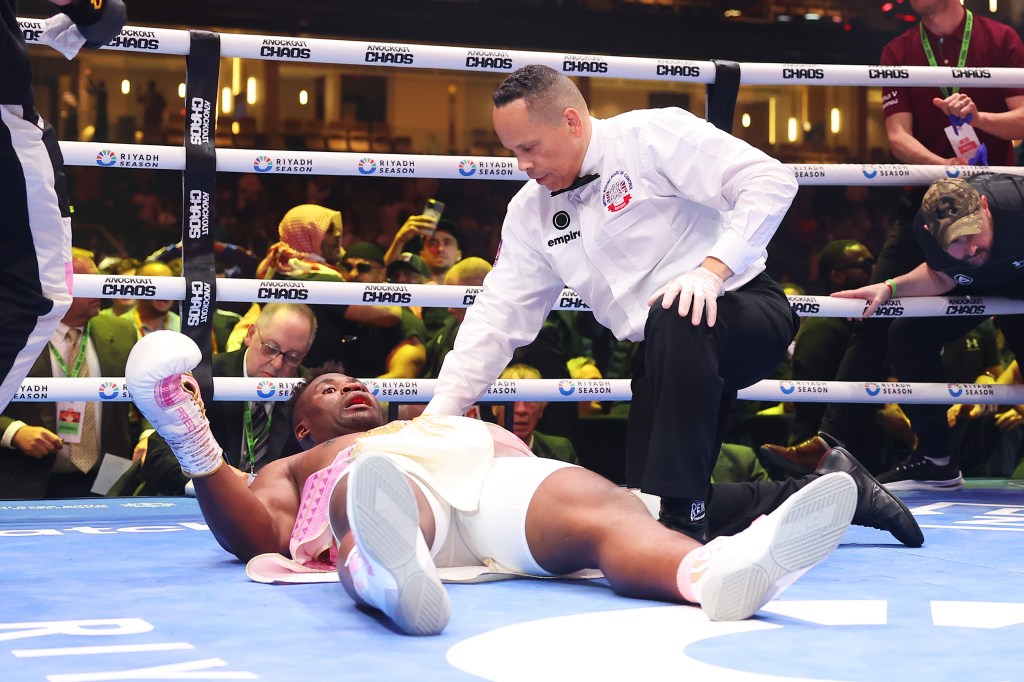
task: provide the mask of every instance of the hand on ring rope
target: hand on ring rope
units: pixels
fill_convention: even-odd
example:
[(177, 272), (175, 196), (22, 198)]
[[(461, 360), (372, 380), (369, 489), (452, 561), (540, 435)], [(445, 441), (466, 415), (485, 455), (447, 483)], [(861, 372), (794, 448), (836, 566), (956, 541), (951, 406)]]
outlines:
[(648, 299), (647, 304), (652, 306), (658, 298), (663, 296), (662, 307), (666, 309), (670, 307), (678, 296), (678, 313), (683, 318), (692, 311), (691, 322), (695, 327), (700, 324), (705, 308), (707, 309), (707, 323), (709, 327), (715, 324), (717, 317), (717, 297), (724, 295), (724, 281), (707, 267), (701, 266), (670, 281)]
[(885, 282), (881, 282), (850, 290), (845, 290), (832, 293), (831, 297), (861, 299), (867, 301), (867, 305), (865, 308), (861, 317), (869, 317), (883, 304), (891, 298), (892, 291), (889, 284)]

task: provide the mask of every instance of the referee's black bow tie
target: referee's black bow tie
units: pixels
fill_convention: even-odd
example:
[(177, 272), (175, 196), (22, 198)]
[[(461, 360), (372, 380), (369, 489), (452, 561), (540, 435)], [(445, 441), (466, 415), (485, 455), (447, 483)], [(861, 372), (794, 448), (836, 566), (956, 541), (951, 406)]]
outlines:
[(577, 189), (598, 179), (600, 177), (597, 173), (577, 177), (570, 186), (560, 190), (551, 193), (552, 198), (553, 197), (563, 193)]

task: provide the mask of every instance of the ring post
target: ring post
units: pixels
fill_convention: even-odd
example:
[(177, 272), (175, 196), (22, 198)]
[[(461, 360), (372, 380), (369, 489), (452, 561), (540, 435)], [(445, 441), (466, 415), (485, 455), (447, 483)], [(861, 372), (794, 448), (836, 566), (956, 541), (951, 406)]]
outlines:
[(714, 82), (706, 85), (706, 120), (721, 130), (731, 133), (740, 81), (740, 65), (736, 62), (720, 60), (712, 60), (716, 69), (716, 77)]
[(213, 397), (212, 356), (212, 338), (215, 291), (214, 243), (213, 234), (216, 175), (215, 125), (218, 90), (220, 52), (220, 36), (214, 33), (193, 30), (189, 32), (191, 41), (190, 52), (186, 58), (187, 74), (185, 137), (185, 168), (183, 172), (183, 210), (182, 255), (185, 297), (182, 309), (181, 331), (197, 343), (202, 352), (203, 359), (193, 372), (204, 396)]

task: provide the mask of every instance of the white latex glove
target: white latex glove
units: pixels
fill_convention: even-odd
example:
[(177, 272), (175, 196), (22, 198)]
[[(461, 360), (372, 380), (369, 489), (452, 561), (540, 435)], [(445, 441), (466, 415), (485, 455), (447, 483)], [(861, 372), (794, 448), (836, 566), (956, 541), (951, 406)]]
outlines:
[(724, 295), (724, 281), (716, 274), (703, 266), (679, 276), (659, 289), (647, 302), (649, 306), (654, 304), (658, 297), (663, 296), (662, 307), (666, 309), (670, 307), (678, 296), (678, 312), (681, 317), (685, 317), (692, 310), (691, 320), (694, 327), (700, 324), (705, 308), (707, 309), (707, 323), (709, 327), (714, 326), (717, 318), (717, 297)]

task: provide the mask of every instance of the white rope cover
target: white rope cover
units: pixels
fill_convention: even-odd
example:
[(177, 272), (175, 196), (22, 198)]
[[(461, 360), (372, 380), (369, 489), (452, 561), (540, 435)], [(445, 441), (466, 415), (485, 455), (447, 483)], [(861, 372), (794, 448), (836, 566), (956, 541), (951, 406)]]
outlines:
[[(962, 384), (935, 384), (892, 382), (858, 382), (763, 380), (739, 392), (738, 397), (745, 400), (814, 402), (952, 404), (1024, 404), (1024, 385)], [(631, 399), (630, 383), (627, 379), (604, 380), (522, 380), (500, 379), (492, 384), (481, 398), (481, 402), (545, 401), (551, 402), (624, 401)], [(51, 402), (61, 400), (126, 401), (131, 399), (123, 377), (88, 377), (84, 378), (47, 378), (26, 380), (14, 397), (15, 401)], [(247, 401), (287, 401), (299, 379), (267, 379), (214, 377), (214, 400)], [(436, 379), (361, 379), (381, 402), (409, 403), (428, 402), (433, 395)]]
[[(529, 64), (544, 64), (568, 75), (647, 80), (665, 80), (708, 84), (715, 82), (715, 64), (710, 61), (701, 61), (433, 45), (376, 41), (360, 41), (222, 33), (220, 37), (221, 57), (347, 65), (376, 65), (393, 68), (417, 68), (483, 72), (510, 72)], [(902, 66), (759, 63), (740, 63), (741, 85), (777, 85), (800, 84), (856, 86), (895, 85), (935, 86), (955, 84), (988, 87), (1015, 87), (1024, 85), (1024, 70), (998, 67), (973, 68)], [(160, 54), (187, 55), (190, 48), (188, 31), (175, 29), (128, 26), (104, 49)], [(19, 17), (18, 21), (29, 44), (40, 44), (43, 20)]]
[[(217, 300), (228, 302), (287, 302), (313, 304), (388, 305), (457, 308), (470, 306), (483, 288), (447, 285), (375, 284), (348, 282), (307, 282), (284, 280), (217, 279)], [(875, 317), (916, 317), (1015, 314), (1024, 313), (1024, 301), (995, 297), (958, 297), (943, 296), (897, 299), (885, 302), (875, 313)], [(185, 300), (185, 279), (180, 277), (151, 277), (75, 274), (75, 295), (85, 297)], [(799, 315), (807, 317), (860, 317), (865, 307), (864, 301), (823, 296), (789, 296), (790, 305)], [(573, 289), (565, 288), (559, 296), (554, 310), (590, 310)]]
[[(220, 149), (216, 151), (218, 172), (377, 177), (427, 178), (462, 180), (509, 180), (525, 182), (529, 177), (517, 168), (515, 160), (509, 157), (456, 156), (275, 150), (271, 149)], [(887, 186), (924, 185), (944, 177), (966, 177), (984, 172), (1024, 174), (1024, 166), (942, 166), (895, 164), (789, 164), (799, 184), (825, 186), (840, 185)], [(97, 166), (103, 168), (143, 168), (165, 170), (183, 170), (185, 165), (185, 148), (172, 146), (60, 141), (65, 166)]]

